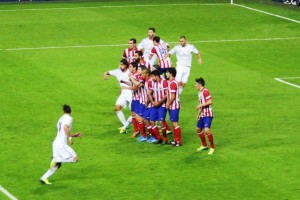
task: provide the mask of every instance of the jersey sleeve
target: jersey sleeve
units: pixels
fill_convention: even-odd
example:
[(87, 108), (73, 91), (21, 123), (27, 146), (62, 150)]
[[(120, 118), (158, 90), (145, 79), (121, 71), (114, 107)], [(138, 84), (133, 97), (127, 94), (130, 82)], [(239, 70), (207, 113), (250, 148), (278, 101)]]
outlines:
[(151, 50), (151, 54), (149, 55), (152, 55), (156, 53), (157, 53), (156, 48), (154, 46)]
[(206, 101), (210, 100), (211, 98), (212, 100), (210, 92), (208, 90), (204, 90), (206, 91), (203, 91), (203, 95)]
[(191, 45), (191, 52), (195, 53), (196, 54), (200, 53), (199, 52), (197, 48), (193, 45)]
[(176, 93), (177, 91), (177, 84), (173, 82), (170, 84), (170, 92), (172, 93)]
[(175, 46), (175, 47), (171, 49), (168, 53), (172, 55), (176, 53), (177, 51), (177, 46)]
[(117, 76), (117, 75), (119, 71), (119, 69), (117, 69), (109, 71), (109, 74), (113, 76)]

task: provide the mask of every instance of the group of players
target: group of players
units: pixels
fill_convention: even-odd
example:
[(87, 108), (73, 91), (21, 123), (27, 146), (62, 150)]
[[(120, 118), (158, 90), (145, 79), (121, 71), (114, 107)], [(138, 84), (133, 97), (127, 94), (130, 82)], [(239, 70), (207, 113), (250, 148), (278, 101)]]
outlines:
[[(180, 104), (179, 97), (189, 77), (192, 60), (192, 53), (197, 54), (199, 65), (202, 61), (199, 51), (192, 45), (187, 43), (185, 35), (180, 37), (180, 44), (168, 51), (169, 45), (164, 42), (157, 36), (155, 36), (155, 28), (149, 28), (148, 33), (148, 37), (142, 40), (140, 44), (136, 47), (136, 39), (133, 38), (129, 40), (129, 47), (124, 50), (123, 57), (119, 64), (119, 68), (104, 73), (104, 78), (106, 81), (109, 75), (115, 76), (119, 82), (121, 87), (121, 93), (117, 100), (115, 108), (118, 117), (123, 125), (120, 129), (120, 133), (125, 133), (128, 126), (132, 123), (134, 128), (132, 137), (136, 137), (140, 134), (137, 142), (142, 142), (147, 141), (151, 143), (170, 144), (176, 147), (182, 146), (181, 129), (178, 123), (179, 119)], [(71, 131), (73, 119), (71, 116), (71, 107), (68, 105), (63, 105), (63, 116), (58, 120), (57, 127), (57, 135), (52, 145), (53, 153), (49, 169), (43, 175), (40, 179), (40, 182), (47, 185), (51, 184), (48, 179), (51, 176), (60, 168), (62, 163), (74, 163), (78, 161), (77, 153), (66, 143), (73, 145), (73, 137), (81, 137), (81, 133), (72, 134)], [(213, 119), (212, 100), (210, 93), (205, 87), (205, 82), (203, 78), (197, 78), (195, 81), (195, 86), (198, 91), (199, 104), (195, 107), (198, 111), (198, 120), (196, 129), (202, 144), (196, 151), (208, 150), (205, 134), (206, 134), (210, 144), (208, 155), (214, 154), (214, 146), (213, 137), (210, 128)], [(168, 141), (167, 132), (173, 132), (165, 120), (168, 109), (173, 128), (174, 140), (170, 142)], [(130, 103), (131, 109), (131, 116), (126, 120), (121, 108), (125, 108)], [(172, 67), (171, 61), (169, 57), (175, 53), (177, 60), (176, 69)], [(159, 124), (161, 129), (162, 134), (161, 136), (157, 124)], [(158, 60), (158, 65), (155, 65), (156, 59)], [(146, 132), (146, 128), (148, 131), (149, 137)]]
[[(122, 58), (118, 69), (104, 72), (104, 78), (106, 81), (109, 75), (116, 77), (120, 84), (121, 88), (121, 93), (117, 100), (115, 108), (117, 116), (123, 125), (120, 129), (120, 133), (126, 133), (126, 130), (132, 121), (134, 129), (132, 137), (135, 137), (139, 135), (138, 142), (148, 141), (149, 143), (170, 144), (176, 147), (182, 146), (181, 129), (178, 122), (179, 118), (180, 104), (179, 97), (189, 77), (192, 60), (192, 54), (197, 55), (199, 64), (203, 63), (199, 52), (194, 45), (187, 43), (185, 35), (180, 37), (180, 43), (169, 51), (169, 45), (155, 35), (155, 28), (148, 28), (148, 37), (143, 39), (137, 46), (135, 37), (130, 39), (128, 48), (124, 50)], [(203, 77), (196, 79), (196, 87), (199, 91), (199, 104), (196, 108), (199, 112), (199, 118), (197, 126), (197, 131), (202, 142), (202, 146), (196, 150), (200, 151), (208, 149), (203, 131), (205, 130), (210, 144), (209, 154), (214, 154), (214, 149), (213, 138), (210, 131), (210, 127), (213, 116), (212, 107), (211, 108), (212, 100), (209, 91), (204, 87), (205, 83)], [(131, 111), (131, 116), (126, 120), (125, 116), (121, 109), (126, 107), (130, 103)], [(175, 54), (177, 59), (176, 69), (172, 67), (170, 56)], [(169, 118), (172, 123), (173, 130), (171, 130), (166, 120), (167, 111), (169, 111)], [(174, 136), (174, 140), (169, 143), (167, 133), (173, 131)], [(160, 126), (161, 134), (159, 130), (158, 125)]]

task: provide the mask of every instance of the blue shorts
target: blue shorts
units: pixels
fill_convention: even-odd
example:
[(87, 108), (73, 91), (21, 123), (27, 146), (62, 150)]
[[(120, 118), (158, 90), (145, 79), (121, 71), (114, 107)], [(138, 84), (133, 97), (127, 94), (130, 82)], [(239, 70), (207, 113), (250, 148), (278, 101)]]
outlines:
[(132, 100), (131, 105), (131, 112), (133, 112), (137, 113), (138, 112), (139, 100)]
[(159, 107), (153, 107), (150, 114), (150, 121), (165, 121), (166, 113), (166, 108), (161, 106)]
[(177, 109), (173, 110), (169, 110), (169, 116), (170, 114), (169, 118), (171, 122), (178, 122), (179, 120), (179, 113), (180, 109)]
[(213, 117), (200, 117), (200, 118), (197, 123), (197, 128), (202, 128), (200, 129), (209, 128), (211, 127), (211, 122), (212, 124)]
[(149, 108), (146, 108), (144, 113), (143, 118), (146, 120), (150, 120), (150, 115), (152, 111), (153, 107)]
[(139, 104), (138, 108), (138, 112), (135, 114), (137, 114), (142, 117), (143, 117), (144, 113), (145, 113), (146, 107), (144, 104)]

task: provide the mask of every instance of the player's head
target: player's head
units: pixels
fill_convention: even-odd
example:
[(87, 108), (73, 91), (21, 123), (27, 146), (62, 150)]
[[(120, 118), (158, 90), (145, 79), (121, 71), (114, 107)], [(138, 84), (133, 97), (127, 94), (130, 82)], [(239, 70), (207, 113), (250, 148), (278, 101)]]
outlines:
[(127, 66), (129, 65), (127, 60), (126, 59), (122, 59), (120, 62), (120, 65), (119, 66), (121, 70), (124, 70), (129, 67)]
[(147, 69), (147, 67), (143, 65), (139, 65), (141, 66), (138, 66), (138, 75), (142, 76), (142, 72), (146, 67)]
[(181, 46), (184, 46), (182, 47), (186, 46), (187, 41), (186, 43), (186, 37), (184, 36), (180, 36), (180, 42)]
[(160, 72), (161, 69), (159, 65), (153, 65), (153, 68), (158, 71)]
[(142, 78), (147, 79), (149, 76), (151, 72), (150, 69), (145, 66), (142, 70)]
[(155, 43), (159, 43), (160, 41), (160, 37), (158, 36), (154, 36), (153, 39), (154, 44)]
[(155, 28), (151, 27), (149, 28), (148, 29), (148, 36), (151, 38), (153, 38), (155, 34)]
[(136, 39), (135, 38), (131, 38), (130, 40), (129, 38), (129, 48), (131, 48), (131, 49), (135, 47), (136, 43)]
[(140, 62), (141, 57), (142, 59), (143, 53), (142, 51), (141, 51), (135, 51), (134, 56), (136, 62)]
[(170, 81), (171, 78), (175, 78), (177, 73), (176, 69), (172, 67), (170, 69), (169, 67), (166, 71), (166, 76)]
[(198, 90), (205, 86), (205, 81), (201, 76), (200, 78), (196, 78), (195, 80), (196, 84), (195, 85)]
[(63, 104), (63, 109), (64, 113), (66, 113), (70, 114), (71, 112), (71, 107), (70, 106), (65, 104), (64, 106)]
[(129, 68), (132, 73), (137, 71), (138, 67), (138, 63), (136, 62), (131, 62), (129, 66)]
[(155, 82), (159, 81), (160, 77), (160, 72), (156, 70), (155, 70), (151, 72), (151, 79)]

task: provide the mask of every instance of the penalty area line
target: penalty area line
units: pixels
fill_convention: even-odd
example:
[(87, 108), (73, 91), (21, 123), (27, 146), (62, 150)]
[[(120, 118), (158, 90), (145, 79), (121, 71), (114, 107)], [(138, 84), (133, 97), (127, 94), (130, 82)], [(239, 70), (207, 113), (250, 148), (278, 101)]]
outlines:
[(4, 188), (0, 185), (0, 191), (2, 192), (8, 197), (12, 200), (17, 200), (17, 198), (15, 197)]
[(299, 79), (300, 77), (288, 77), (286, 78), (274, 78), (276, 81), (289, 85), (300, 89), (300, 85), (298, 85), (291, 83), (287, 81), (282, 80), (285, 79)]

